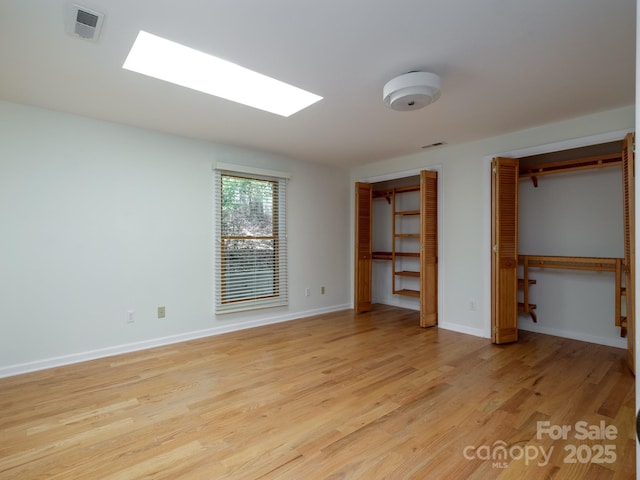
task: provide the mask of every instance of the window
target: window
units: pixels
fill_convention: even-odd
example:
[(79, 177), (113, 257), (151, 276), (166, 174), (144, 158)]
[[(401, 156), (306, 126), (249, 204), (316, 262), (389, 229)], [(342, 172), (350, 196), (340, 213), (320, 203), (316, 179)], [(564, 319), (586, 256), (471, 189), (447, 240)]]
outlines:
[(266, 307), (288, 305), (286, 223), (285, 213), (286, 195), (286, 178), (223, 170), (215, 170), (216, 219), (215, 224), (215, 274), (216, 278), (215, 299), (216, 312), (220, 313)]

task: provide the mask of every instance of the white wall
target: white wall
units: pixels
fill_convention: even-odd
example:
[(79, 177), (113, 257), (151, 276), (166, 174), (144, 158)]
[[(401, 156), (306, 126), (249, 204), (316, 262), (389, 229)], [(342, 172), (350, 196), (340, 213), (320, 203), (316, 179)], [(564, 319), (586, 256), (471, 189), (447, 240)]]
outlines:
[[(291, 319), (349, 306), (349, 249), (345, 244), (351, 224), (348, 209), (348, 175), (345, 170), (295, 161), (274, 155), (234, 148), (8, 103), (0, 102), (0, 325), (0, 376), (276, 321)], [(217, 161), (240, 164), (292, 173), (288, 198), (291, 298), (289, 307), (215, 317), (213, 313), (212, 166)], [(156, 319), (156, 307), (166, 306), (166, 319)], [(135, 324), (126, 323), (128, 309), (135, 310)], [(311, 296), (304, 297), (304, 287), (311, 287)], [(326, 295), (320, 295), (320, 285), (326, 286)]]
[[(519, 185), (519, 253), (533, 255), (547, 255), (609, 257), (623, 258), (622, 187), (622, 174), (620, 166), (602, 169), (540, 177), (537, 189), (528, 177), (521, 179)], [(548, 269), (530, 269), (530, 278), (537, 279), (537, 284), (530, 287), (530, 302), (537, 305), (538, 322), (534, 323), (528, 315), (520, 316), (520, 327), (527, 330), (590, 341), (626, 349), (626, 339), (620, 337), (620, 328), (615, 326), (615, 274), (607, 272), (588, 272)]]
[[(354, 168), (349, 175), (345, 170), (300, 162), (269, 154), (217, 145), (0, 101), (0, 325), (0, 376), (280, 320), (285, 320), (348, 306), (353, 299), (353, 181), (439, 165), (440, 211), (440, 327), (485, 336), (489, 323), (487, 224), (488, 174), (485, 157), (503, 152), (634, 127), (634, 107), (628, 107), (457, 146), (451, 146)], [(216, 161), (291, 172), (289, 203), (291, 304), (288, 308), (214, 317), (213, 312), (211, 166)], [(155, 319), (156, 306), (167, 306), (167, 319)], [(136, 323), (126, 324), (127, 309), (136, 310)], [(312, 296), (304, 297), (304, 287), (312, 288)], [(319, 294), (321, 284), (328, 288), (325, 296)]]
[[(364, 179), (404, 171), (441, 165), (439, 177), (441, 219), (439, 265), (441, 271), (440, 294), (441, 302), (439, 323), (440, 327), (487, 337), (490, 323), (490, 259), (488, 234), (490, 178), (486, 158), (502, 153), (620, 130), (634, 129), (634, 106), (622, 108), (468, 143), (440, 148), (357, 167), (351, 170), (351, 183)], [(350, 207), (353, 213), (353, 194)], [(353, 240), (353, 228), (351, 234), (351, 245)], [(472, 302), (476, 310), (471, 310)]]

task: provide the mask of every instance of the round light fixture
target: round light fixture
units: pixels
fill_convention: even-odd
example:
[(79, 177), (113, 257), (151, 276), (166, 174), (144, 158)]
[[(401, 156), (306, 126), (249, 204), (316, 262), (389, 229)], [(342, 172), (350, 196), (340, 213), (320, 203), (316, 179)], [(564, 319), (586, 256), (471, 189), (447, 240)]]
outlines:
[(427, 72), (410, 72), (394, 78), (385, 84), (383, 91), (383, 98), (384, 104), (388, 107), (398, 111), (407, 111), (420, 109), (436, 101), (440, 95), (440, 77), (435, 74)]

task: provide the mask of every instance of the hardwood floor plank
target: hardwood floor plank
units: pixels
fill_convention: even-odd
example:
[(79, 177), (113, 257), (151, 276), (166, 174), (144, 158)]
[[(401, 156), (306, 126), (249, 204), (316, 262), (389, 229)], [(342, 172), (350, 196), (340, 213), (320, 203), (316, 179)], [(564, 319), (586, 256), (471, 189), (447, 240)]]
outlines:
[[(635, 476), (634, 378), (625, 367), (625, 350), (521, 331), (519, 343), (497, 347), (485, 339), (444, 330), (418, 328), (418, 312), (377, 305), (371, 313), (358, 315), (347, 311), (236, 332), (0, 380), (0, 479), (72, 478), (237, 479), (443, 479), (458, 478), (495, 479), (582, 478), (627, 479)], [(567, 448), (583, 446), (580, 454), (592, 456), (596, 449), (609, 444), (617, 457), (611, 463), (567, 462)], [(603, 425), (617, 429), (616, 439), (575, 439), (577, 421), (589, 426)], [(553, 438), (539, 429), (541, 424), (551, 428), (570, 427), (567, 438)], [(551, 453), (543, 464), (539, 452)]]

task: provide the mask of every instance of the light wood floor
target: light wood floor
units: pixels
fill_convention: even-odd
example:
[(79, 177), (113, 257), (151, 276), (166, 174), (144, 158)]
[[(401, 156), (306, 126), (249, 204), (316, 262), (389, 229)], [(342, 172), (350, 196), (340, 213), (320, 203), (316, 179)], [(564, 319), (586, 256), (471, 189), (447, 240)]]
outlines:
[[(438, 329), (419, 329), (417, 313), (378, 305), (372, 313), (360, 315), (343, 312), (253, 329), (0, 380), (0, 478), (5, 479), (349, 479), (629, 479), (635, 477), (634, 380), (626, 367), (624, 350), (525, 332), (518, 344), (498, 347), (483, 339)], [(575, 436), (578, 421), (617, 430), (616, 440), (577, 440)], [(567, 440), (551, 440), (536, 423), (547, 421), (550, 428), (571, 425)], [(503, 446), (507, 452), (507, 460), (485, 460)], [(540, 452), (553, 448), (549, 462), (545, 466)], [(573, 447), (576, 463), (569, 463)]]

